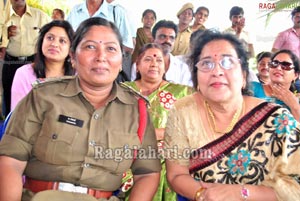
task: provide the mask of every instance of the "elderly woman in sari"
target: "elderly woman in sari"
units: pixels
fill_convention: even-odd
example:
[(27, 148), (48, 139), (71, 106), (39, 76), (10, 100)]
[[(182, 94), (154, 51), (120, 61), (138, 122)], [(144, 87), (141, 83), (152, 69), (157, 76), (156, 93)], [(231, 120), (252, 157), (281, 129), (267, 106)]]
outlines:
[[(139, 51), (136, 64), (137, 64), (137, 77), (135, 81), (131, 82), (125, 82), (124, 84), (147, 98), (150, 104), (149, 112), (154, 125), (159, 149), (160, 151), (163, 146), (164, 133), (168, 115), (170, 109), (177, 100), (185, 96), (193, 93), (193, 88), (185, 85), (171, 83), (165, 80), (165, 65), (163, 57), (163, 49), (159, 44), (149, 43), (143, 46)], [(176, 194), (169, 186), (166, 179), (166, 174), (165, 161), (162, 159), (162, 168), (160, 182), (158, 189), (153, 201), (172, 201), (176, 199)], [(129, 177), (130, 173), (126, 176)]]
[(248, 72), (247, 55), (240, 41), (230, 34), (213, 33), (208, 31), (199, 40), (192, 51), (191, 58), (193, 69), (193, 82), (197, 92), (176, 102), (174, 106), (170, 112), (165, 132), (165, 152), (168, 182), (175, 191), (191, 200), (226, 201), (241, 200), (270, 201), (281, 200), (290, 201), (298, 200), (300, 196), (300, 187), (296, 180), (300, 174), (300, 165), (296, 162), (300, 156), (300, 126), (288, 110), (276, 104), (267, 102), (248, 95), (248, 90), (247, 78)]

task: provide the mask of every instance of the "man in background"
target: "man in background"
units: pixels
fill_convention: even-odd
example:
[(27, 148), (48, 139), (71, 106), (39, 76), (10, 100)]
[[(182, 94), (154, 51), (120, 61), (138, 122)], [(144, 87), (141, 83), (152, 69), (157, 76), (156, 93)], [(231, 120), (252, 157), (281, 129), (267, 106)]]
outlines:
[(236, 37), (240, 39), (244, 45), (245, 48), (248, 54), (248, 58), (251, 58), (255, 56), (253, 43), (248, 31), (245, 30), (245, 24), (244, 11), (242, 7), (235, 6), (231, 8), (230, 12), (229, 17), (232, 23), (232, 26), (228, 28), (223, 32), (228, 33), (230, 33), (236, 35)]
[[(5, 21), (5, 15), (7, 15), (9, 10), (10, 3), (9, 0), (0, 0), (0, 45), (1, 47), (2, 41), (2, 34)], [(4, 61), (4, 57), (5, 53), (4, 49), (2, 49), (0, 48), (0, 116), (2, 116), (2, 96), (3, 92), (2, 83), (2, 70)]]
[(2, 43), (0, 47), (0, 52), (5, 55), (4, 58), (4, 63), (2, 73), (2, 78), (4, 101), (5, 107), (4, 116), (8, 115), (10, 111), (11, 87), (14, 75), (17, 69), (22, 66), (28, 63), (33, 62), (34, 58), (36, 40), (39, 34), (40, 28), (45, 24), (51, 21), (50, 17), (47, 14), (40, 10), (29, 6), (26, 4), (26, 0), (10, 0), (10, 6), (9, 13), (6, 12), (5, 15), (2, 37)]
[(54, 8), (56, 9), (53, 9), (51, 18), (53, 19), (51, 20), (64, 20), (65, 16), (65, 15), (64, 11), (58, 8)]
[(69, 21), (75, 31), (81, 22), (91, 17), (101, 17), (115, 23), (119, 30), (121, 34), (123, 42), (123, 46), (125, 51), (133, 51), (133, 44), (130, 23), (126, 14), (126, 12), (123, 7), (119, 6), (115, 6), (110, 4), (105, 0), (86, 0), (84, 2), (74, 6), (67, 17), (67, 21)]
[(273, 52), (275, 52), (282, 49), (286, 49), (291, 50), (294, 54), (298, 56), (299, 60), (300, 58), (300, 6), (297, 7), (292, 10), (291, 14), (293, 23), (293, 27), (290, 28), (279, 33), (275, 40), (273, 44), (272, 51)]
[[(131, 61), (132, 60), (128, 61), (128, 56), (132, 54), (134, 48), (134, 44), (132, 30), (126, 11), (123, 7), (119, 5), (115, 5), (111, 4), (112, 0), (107, 1), (105, 0), (86, 0), (84, 2), (74, 6), (67, 17), (67, 21), (69, 21), (75, 31), (81, 22), (91, 17), (101, 17), (105, 19), (115, 23), (121, 34), (123, 42), (124, 56), (123, 54), (124, 63), (128, 63), (129, 67), (131, 66)], [(125, 80), (128, 79), (125, 74)]]
[(188, 52), (189, 48), (189, 44), (191, 33), (192, 35), (192, 31), (190, 28), (190, 23), (192, 22), (194, 14), (193, 15), (193, 11), (194, 7), (192, 3), (185, 3), (179, 11), (178, 10), (177, 16), (179, 20), (178, 27), (178, 34), (175, 41), (174, 48), (172, 52), (173, 55), (184, 55)]

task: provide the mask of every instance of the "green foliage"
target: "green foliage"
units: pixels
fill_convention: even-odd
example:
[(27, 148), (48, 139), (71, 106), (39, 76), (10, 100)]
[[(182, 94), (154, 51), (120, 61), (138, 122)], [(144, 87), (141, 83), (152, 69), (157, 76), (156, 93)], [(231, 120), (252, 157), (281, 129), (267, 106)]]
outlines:
[(52, 13), (53, 9), (58, 8), (62, 9), (65, 13), (65, 18), (73, 6), (72, 3), (74, 4), (74, 2), (80, 2), (84, 0), (76, 0), (78, 1), (70, 0), (26, 0), (26, 3), (32, 7), (41, 9), (42, 10), (50, 16), (52, 15)]

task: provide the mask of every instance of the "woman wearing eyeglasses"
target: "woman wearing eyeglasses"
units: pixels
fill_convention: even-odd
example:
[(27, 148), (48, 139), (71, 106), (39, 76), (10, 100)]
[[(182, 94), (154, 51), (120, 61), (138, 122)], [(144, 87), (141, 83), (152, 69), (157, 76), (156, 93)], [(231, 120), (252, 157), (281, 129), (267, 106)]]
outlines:
[(197, 92), (178, 100), (170, 111), (165, 132), (165, 154), (168, 180), (172, 188), (178, 193), (190, 200), (213, 201), (239, 200), (256, 201), (292, 201), (299, 200), (300, 194), (300, 189), (296, 179), (300, 174), (300, 165), (296, 162), (300, 156), (300, 125), (287, 109), (277, 104), (267, 102), (249, 95), (247, 80), (248, 71), (247, 55), (240, 41), (232, 35), (205, 31), (195, 45), (190, 57), (193, 68), (192, 75), (194, 86)]
[(295, 85), (295, 81), (299, 75), (300, 69), (299, 65), (299, 60), (296, 55), (295, 55), (289, 50), (280, 50), (274, 54), (271, 58), (271, 62), (268, 63), (270, 82), (267, 84), (255, 83), (251, 83), (251, 87), (255, 97), (261, 98), (267, 100), (265, 101), (274, 102), (283, 106), (289, 109), (294, 116), (297, 121), (300, 121), (300, 109), (299, 100), (297, 96), (297, 91)]

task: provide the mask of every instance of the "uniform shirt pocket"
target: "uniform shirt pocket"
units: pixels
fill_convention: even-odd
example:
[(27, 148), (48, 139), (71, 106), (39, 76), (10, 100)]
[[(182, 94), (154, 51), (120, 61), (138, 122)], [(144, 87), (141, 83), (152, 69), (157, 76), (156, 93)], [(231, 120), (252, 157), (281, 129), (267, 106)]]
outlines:
[(138, 138), (137, 133), (126, 133), (119, 131), (108, 131), (108, 148), (105, 148), (101, 147), (101, 152), (102, 153), (98, 152), (98, 157), (99, 155), (102, 159), (98, 161), (104, 168), (108, 169), (113, 172), (111, 173), (121, 174), (126, 171), (130, 168), (133, 162), (135, 156), (136, 150), (140, 148), (141, 144)]
[(34, 151), (34, 155), (40, 160), (49, 163), (60, 165), (65, 165), (70, 164), (72, 156), (76, 147), (74, 147), (74, 142), (75, 138), (79, 135), (79, 129), (81, 128), (75, 126), (64, 123), (59, 122), (55, 122), (55, 126), (51, 126), (50, 127), (48, 123), (44, 123), (39, 136), (38, 136), (33, 149)]

